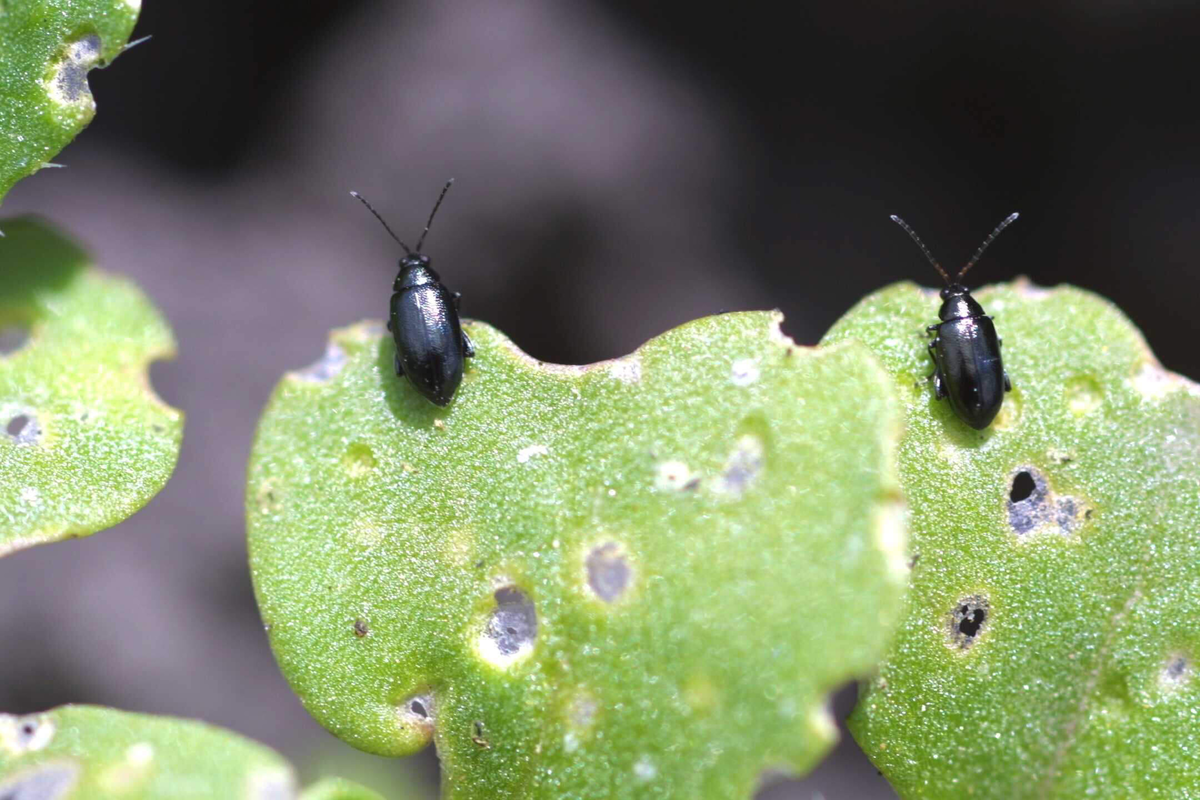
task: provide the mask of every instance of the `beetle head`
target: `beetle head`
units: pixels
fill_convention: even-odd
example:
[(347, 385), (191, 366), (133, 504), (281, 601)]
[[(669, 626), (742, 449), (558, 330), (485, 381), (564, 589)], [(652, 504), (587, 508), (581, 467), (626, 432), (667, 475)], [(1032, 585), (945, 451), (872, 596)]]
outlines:
[(431, 266), (430, 258), (426, 255), (414, 252), (407, 255), (399, 261), (399, 273), (394, 283), (394, 291), (421, 285), (440, 282), (440, 278)]
[(970, 295), (970, 290), (960, 284), (952, 283), (941, 290), (940, 295), (943, 301), (942, 305), (939, 311), (939, 318), (943, 321), (984, 315), (983, 307)]

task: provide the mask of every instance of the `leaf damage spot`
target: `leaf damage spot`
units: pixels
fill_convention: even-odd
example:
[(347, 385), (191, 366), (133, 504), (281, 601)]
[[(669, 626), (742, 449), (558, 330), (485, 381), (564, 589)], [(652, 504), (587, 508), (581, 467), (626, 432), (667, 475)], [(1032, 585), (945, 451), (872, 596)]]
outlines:
[(518, 463), (523, 464), (528, 463), (534, 456), (544, 456), (549, 454), (549, 450), (546, 445), (538, 444), (534, 444), (521, 449), (518, 453), (516, 458)]
[(330, 342), (321, 358), (307, 367), (292, 373), (293, 377), (299, 380), (317, 383), (324, 383), (330, 381), (340, 373), (347, 363), (347, 355), (344, 349), (336, 342)]
[(624, 593), (630, 582), (632, 572), (621, 546), (614, 542), (608, 542), (592, 549), (585, 560), (588, 578), (588, 585), (595, 596), (607, 603), (613, 603)]
[(372, 448), (367, 444), (359, 442), (351, 445), (342, 457), (342, 466), (351, 478), (358, 479), (370, 473), (376, 468), (377, 464)]
[(949, 620), (949, 644), (956, 649), (965, 650), (973, 646), (987, 628), (989, 615), (989, 604), (987, 599), (981, 595), (973, 595), (961, 599), (952, 609)]
[(34, 412), (25, 410), (10, 415), (4, 425), (4, 432), (16, 445), (31, 445), (36, 444), (43, 434), (43, 430), (37, 416)]
[(55, 723), (49, 715), (45, 714), (20, 716), (5, 714), (0, 714), (0, 748), (14, 756), (41, 750), (49, 744), (55, 733)]
[(731, 370), (731, 379), (734, 385), (741, 387), (750, 385), (758, 381), (761, 375), (761, 372), (756, 358), (745, 358), (734, 361)]
[(401, 728), (408, 732), (415, 733), (416, 743), (428, 743), (434, 735), (435, 723), (435, 699), (431, 693), (423, 693), (408, 698), (397, 708), (397, 715)]
[(1156, 360), (1152, 359), (1143, 362), (1140, 370), (1130, 379), (1132, 386), (1145, 400), (1155, 402), (1176, 391), (1183, 390), (1194, 396), (1200, 396), (1200, 386), (1184, 377), (1176, 373), (1165, 370)]
[(739, 496), (750, 487), (762, 471), (764, 464), (765, 446), (763, 440), (755, 435), (747, 434), (739, 437), (733, 450), (728, 457), (722, 473), (712, 484), (714, 490), (720, 493)]
[(1163, 665), (1159, 673), (1158, 680), (1159, 688), (1167, 692), (1177, 691), (1187, 685), (1191, 680), (1195, 671), (1194, 665), (1185, 655), (1177, 653), (1170, 656)]
[(275, 480), (268, 478), (261, 483), (256, 494), (256, 503), (261, 514), (273, 514), (278, 512), (282, 508), (281, 499), (281, 492)]
[(636, 779), (641, 782), (648, 782), (656, 778), (658, 773), (657, 768), (649, 756), (643, 755), (633, 766), (633, 773)]
[(1068, 409), (1077, 417), (1085, 416), (1100, 408), (1103, 401), (1103, 391), (1101, 385), (1094, 378), (1087, 376), (1079, 376), (1069, 381), (1065, 387)]
[(369, 634), (370, 630), (368, 623), (366, 620), (359, 618), (354, 621), (353, 626), (353, 630), (356, 637), (361, 638), (365, 637)]
[(640, 382), (642, 373), (640, 358), (636, 354), (613, 360), (608, 363), (608, 374), (613, 378), (623, 383), (634, 384)]
[(71, 762), (50, 762), (19, 773), (8, 780), (0, 783), (0, 800), (60, 800), (66, 798), (75, 786), (80, 772), (78, 765)]
[(663, 462), (658, 465), (655, 485), (659, 490), (674, 491), (695, 490), (699, 485), (700, 479), (691, 472), (687, 464), (681, 461), (671, 460)]
[(493, 597), (495, 605), (487, 620), (478, 642), (478, 649), (482, 658), (496, 667), (507, 668), (532, 652), (537, 636), (537, 615), (534, 603), (524, 592), (512, 585), (505, 585), (495, 591)]
[(482, 749), (491, 749), (491, 742), (485, 737), (484, 730), (484, 723), (480, 720), (475, 720), (472, 727), (473, 733), (471, 738), (473, 743)]
[(87, 73), (99, 62), (101, 51), (101, 41), (98, 35), (89, 34), (66, 46), (65, 50), (51, 67), (44, 86), (51, 101), (61, 106), (78, 106), (90, 111), (94, 108), (95, 104), (87, 82)]
[(1085, 519), (1091, 517), (1091, 510), (1071, 496), (1059, 495), (1051, 490), (1045, 477), (1033, 467), (1027, 466), (1018, 469), (1012, 476), (1006, 504), (1009, 525), (1017, 535), (1022, 537), (1040, 529), (1056, 531), (1064, 535), (1070, 535), (1076, 531)]

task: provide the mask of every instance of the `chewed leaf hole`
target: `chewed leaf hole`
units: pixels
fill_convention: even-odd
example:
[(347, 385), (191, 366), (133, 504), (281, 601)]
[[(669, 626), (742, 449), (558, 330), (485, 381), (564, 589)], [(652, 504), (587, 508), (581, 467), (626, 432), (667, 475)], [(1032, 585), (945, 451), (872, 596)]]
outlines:
[(99, 62), (102, 44), (100, 38), (94, 34), (89, 34), (68, 45), (65, 52), (53, 69), (47, 87), (50, 98), (61, 105), (81, 103), (91, 104), (91, 95), (87, 81), (87, 72)]
[(1010, 502), (1017, 503), (1026, 500), (1033, 494), (1036, 488), (1036, 484), (1032, 476), (1028, 471), (1023, 470), (1017, 474), (1013, 480), (1010, 492)]
[(7, 752), (14, 755), (18, 755), (43, 749), (53, 739), (55, 732), (55, 725), (52, 719), (45, 715), (12, 716), (0, 714), (0, 752)]
[(977, 595), (964, 598), (956, 604), (950, 615), (949, 636), (951, 645), (964, 650), (972, 646), (986, 629), (989, 619), (989, 605), (986, 598)]
[(532, 651), (537, 635), (537, 617), (535, 605), (523, 591), (511, 585), (496, 590), (494, 594), (495, 607), (489, 615), (478, 644), (479, 650), (484, 659), (497, 666), (507, 667)]
[(20, 773), (8, 780), (0, 783), (0, 800), (59, 800), (67, 797), (75, 786), (80, 769), (75, 764), (68, 762), (45, 764)]
[(613, 603), (624, 593), (630, 581), (631, 569), (620, 546), (614, 542), (609, 542), (592, 549), (586, 559), (588, 585), (594, 594), (606, 603)]
[(736, 496), (740, 495), (754, 483), (763, 469), (765, 449), (764, 441), (756, 435), (747, 434), (740, 437), (728, 457), (721, 476), (712, 484), (716, 491)]
[(1167, 691), (1174, 691), (1180, 689), (1190, 681), (1194, 673), (1194, 667), (1187, 657), (1181, 654), (1174, 654), (1168, 658), (1161, 668), (1159, 675), (1159, 687)]
[(402, 730), (406, 733), (406, 737), (415, 743), (422, 744), (427, 743), (433, 736), (435, 724), (435, 701), (433, 695), (429, 693), (423, 693), (409, 697), (400, 704), (397, 710), (398, 720)]
[(28, 343), (30, 336), (29, 329), (21, 325), (0, 326), (0, 356), (6, 356), (16, 352)]
[(1027, 466), (1019, 468), (1011, 477), (1007, 497), (1005, 501), (1009, 525), (1017, 535), (1023, 536), (1041, 528), (1068, 535), (1074, 532), (1082, 523), (1092, 515), (1092, 509), (1074, 497), (1056, 494), (1051, 489), (1045, 476), (1035, 468)]
[(293, 374), (301, 380), (319, 383), (327, 382), (338, 375), (346, 365), (347, 356), (343, 348), (336, 343), (330, 342), (327, 347), (325, 352), (320, 359), (307, 367)]
[(26, 411), (11, 415), (4, 423), (4, 433), (17, 444), (26, 445), (36, 444), (42, 434), (42, 429), (37, 417), (33, 412)]

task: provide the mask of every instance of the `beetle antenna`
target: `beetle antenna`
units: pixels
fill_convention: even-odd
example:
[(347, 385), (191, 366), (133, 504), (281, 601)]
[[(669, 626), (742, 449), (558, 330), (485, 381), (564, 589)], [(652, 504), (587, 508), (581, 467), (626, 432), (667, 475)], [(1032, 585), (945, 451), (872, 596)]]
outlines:
[(451, 178), (446, 183), (432, 211), (422, 234), (417, 244), (415, 252), (420, 253), (424, 240), (430, 229), (431, 224), (448, 190), (455, 180)]
[(350, 195), (354, 197), (364, 204), (369, 211), (374, 215), (385, 228), (395, 241), (405, 250), (406, 254), (411, 254), (412, 251), (398, 238), (387, 223), (382, 217), (361, 194), (355, 191), (350, 191)]
[(956, 277), (956, 282), (960, 280), (963, 276), (980, 258), (986, 249), (999, 234), (1009, 225), (1019, 217), (1019, 213), (1015, 212), (1004, 219), (992, 232), (984, 241), (970, 260), (960, 271)]
[(903, 220), (895, 215), (891, 215), (890, 219), (901, 227), (912, 239), (948, 285), (951, 283), (951, 279), (913, 229)]

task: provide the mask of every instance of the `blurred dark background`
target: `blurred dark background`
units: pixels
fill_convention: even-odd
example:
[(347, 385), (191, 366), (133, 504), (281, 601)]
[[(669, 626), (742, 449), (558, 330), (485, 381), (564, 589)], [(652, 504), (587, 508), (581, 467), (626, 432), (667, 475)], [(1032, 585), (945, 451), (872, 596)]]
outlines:
[[(1191, 304), (1200, 287), (1191, 254), (1199, 249), (1200, 125), (1196, 60), (1200, 6), (1168, 0), (1070, 0), (1041, 4), (907, 3), (791, 4), (788, 16), (750, 6), (710, 16), (683, 2), (394, 3), (145, 2), (137, 34), (155, 37), (90, 79), (100, 110), (90, 130), (56, 159), (70, 169), (44, 172), (17, 185), (3, 212), (43, 212), (89, 245), (104, 268), (133, 276), (167, 314), (182, 344), (179, 359), (152, 372), (158, 391), (189, 414), (177, 476), (143, 513), (92, 539), (22, 552), (0, 562), (0, 638), (14, 656), (0, 660), (0, 709), (25, 712), (76, 700), (207, 719), (261, 739), (298, 760), (376, 782), (434, 782), (433, 757), (394, 763), (352, 754), (312, 723), (279, 676), (261, 631), (245, 565), (241, 481), (256, 417), (279, 375), (317, 358), (329, 328), (384, 314), (398, 249), (346, 192), (361, 189), (404, 235), (415, 237), (444, 179), (458, 178), (425, 248), (448, 284), (464, 293), (463, 312), (498, 326), (539, 359), (577, 363), (615, 356), (688, 319), (724, 310), (781, 307), (794, 337), (811, 343), (860, 296), (893, 280), (937, 278), (888, 214), (904, 215), (948, 266), (963, 261), (1007, 212), (1023, 213), (972, 275), (975, 284), (1027, 275), (1038, 284), (1076, 283), (1119, 301), (1169, 369), (1200, 377)], [(766, 788), (763, 798), (866, 798), (892, 795), (849, 738), (806, 780)]]

